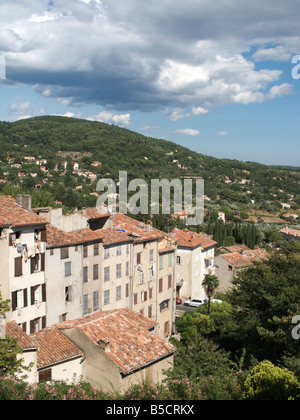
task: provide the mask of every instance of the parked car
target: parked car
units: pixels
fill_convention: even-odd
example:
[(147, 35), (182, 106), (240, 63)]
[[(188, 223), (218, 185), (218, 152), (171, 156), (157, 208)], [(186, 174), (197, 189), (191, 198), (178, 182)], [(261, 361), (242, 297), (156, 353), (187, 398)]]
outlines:
[(176, 298), (176, 305), (179, 305), (183, 303), (183, 300), (180, 298)]
[(184, 305), (187, 306), (193, 307), (197, 307), (201, 306), (205, 304), (205, 301), (200, 299), (187, 299), (189, 300), (185, 301)]

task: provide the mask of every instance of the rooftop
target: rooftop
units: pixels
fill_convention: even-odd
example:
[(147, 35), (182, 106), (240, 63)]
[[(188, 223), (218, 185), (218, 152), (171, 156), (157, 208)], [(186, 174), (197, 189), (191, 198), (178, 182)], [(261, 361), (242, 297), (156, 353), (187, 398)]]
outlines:
[(110, 217), (113, 222), (114, 229), (118, 229), (119, 231), (123, 231), (127, 235), (131, 236), (135, 242), (156, 240), (158, 239), (162, 239), (167, 236), (165, 233), (157, 229), (153, 228), (151, 224), (146, 224), (122, 214), (118, 213)]
[(34, 213), (25, 209), (18, 204), (16, 202), (15, 198), (8, 196), (0, 196), (0, 226), (9, 226), (16, 227), (38, 225), (44, 225), (45, 223)]
[(267, 252), (261, 249), (255, 249), (257, 250), (252, 250), (246, 251), (242, 254), (239, 252), (232, 253), (230, 254), (222, 255), (222, 259), (223, 258), (226, 260), (232, 265), (237, 268), (241, 268), (253, 265), (254, 261), (260, 261), (264, 260), (268, 258)]
[[(153, 329), (156, 324), (155, 322), (128, 308), (104, 312), (99, 312), (88, 317), (71, 321), (66, 321), (54, 326), (41, 331), (33, 335), (34, 342), (39, 346), (40, 351), (39, 366), (44, 366), (73, 357), (80, 356), (82, 352), (63, 334), (65, 330), (76, 328), (92, 342), (95, 346), (99, 347), (99, 343), (104, 343), (107, 349), (106, 354), (119, 368), (123, 374), (128, 374), (162, 358), (167, 357), (175, 352), (175, 347), (165, 340), (154, 335), (149, 330)], [(54, 360), (57, 356), (60, 360)]]
[(289, 235), (300, 238), (300, 230), (294, 229), (288, 228), (290, 227), (287, 227), (280, 230), (280, 233), (284, 234)]
[(177, 243), (178, 247), (193, 248), (200, 246), (204, 249), (205, 249), (216, 246), (217, 242), (213, 240), (206, 235), (202, 234), (198, 234), (194, 232), (192, 232), (188, 230), (184, 230), (174, 229), (174, 230), (171, 234), (171, 238), (174, 240), (178, 241)]

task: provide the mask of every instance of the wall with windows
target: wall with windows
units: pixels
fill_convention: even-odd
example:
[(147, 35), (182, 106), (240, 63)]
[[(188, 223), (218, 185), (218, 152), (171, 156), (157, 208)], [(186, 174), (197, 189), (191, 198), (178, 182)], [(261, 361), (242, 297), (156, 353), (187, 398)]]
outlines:
[[(39, 226), (6, 230), (6, 238), (2, 244), (4, 251), (0, 256), (1, 276), (1, 285), (3, 282), (5, 292), (3, 298), (11, 300), (11, 312), (7, 314), (8, 321), (15, 321), (27, 334), (31, 334), (45, 327), (46, 323), (46, 299), (45, 276), (45, 241), (44, 226)], [(5, 255), (7, 259), (4, 261)]]
[(46, 279), (47, 301), (47, 326), (54, 325), (65, 320), (71, 320), (83, 317), (83, 311), (82, 292), (83, 288), (82, 281), (82, 246), (71, 246), (67, 247), (59, 247), (46, 250)]

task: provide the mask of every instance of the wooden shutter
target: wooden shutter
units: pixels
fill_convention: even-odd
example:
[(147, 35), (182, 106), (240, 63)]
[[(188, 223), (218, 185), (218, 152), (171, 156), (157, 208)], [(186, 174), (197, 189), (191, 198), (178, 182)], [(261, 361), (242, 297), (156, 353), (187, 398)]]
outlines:
[(135, 294), (134, 297), (134, 305), (137, 305), (137, 294)]
[(46, 284), (42, 284), (42, 302), (46, 302)]
[(172, 275), (169, 275), (168, 278), (168, 287), (169, 289), (172, 288)]
[(31, 294), (31, 305), (34, 305), (35, 301), (35, 288), (33, 287), (30, 288)]
[(23, 258), (21, 257), (17, 257), (19, 258), (15, 258), (15, 277), (21, 277), (23, 274), (23, 269), (22, 271), (23, 265)]
[(39, 271), (44, 272), (45, 270), (45, 253), (44, 253), (42, 254), (41, 255), (41, 270)]
[(159, 292), (160, 294), (163, 290), (163, 279), (161, 279), (163, 278), (159, 279)]
[(41, 231), (41, 242), (46, 242), (47, 241), (46, 237), (47, 237), (46, 233), (46, 229), (45, 229)]
[(24, 308), (28, 306), (28, 294), (27, 289), (24, 289), (23, 292), (23, 304)]
[(12, 311), (15, 311), (17, 308), (17, 292), (12, 292)]

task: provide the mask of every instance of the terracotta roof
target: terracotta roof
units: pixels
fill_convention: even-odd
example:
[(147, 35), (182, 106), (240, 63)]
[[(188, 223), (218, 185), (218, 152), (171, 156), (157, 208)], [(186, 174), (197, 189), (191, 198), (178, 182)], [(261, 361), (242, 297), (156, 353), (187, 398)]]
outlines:
[(299, 238), (300, 238), (300, 230), (292, 229), (288, 227), (285, 228), (281, 230), (280, 229), (280, 233), (292, 236)]
[(253, 265), (254, 261), (260, 261), (268, 258), (267, 254), (264, 250), (260, 249), (256, 249), (258, 250), (253, 250), (247, 251), (242, 254), (238, 252), (229, 254), (223, 255), (221, 257), (228, 261), (231, 264), (237, 268), (241, 268)]
[(77, 211), (77, 213), (82, 215), (88, 219), (86, 220), (94, 220), (99, 219), (108, 218), (112, 215), (109, 213), (104, 213), (99, 209), (97, 207), (94, 207), (90, 208), (85, 208), (81, 210)]
[(160, 359), (169, 356), (175, 352), (175, 347), (165, 340), (154, 335), (149, 330), (154, 328), (155, 322), (128, 308), (104, 312), (99, 312), (89, 317), (72, 321), (67, 321), (57, 325), (56, 328), (62, 331), (68, 329), (77, 328), (93, 343), (98, 346), (101, 341), (107, 345), (106, 354), (119, 368), (123, 374), (128, 374)]
[(76, 231), (67, 233), (51, 225), (47, 225), (46, 229), (47, 231), (47, 247), (50, 248), (68, 246), (76, 245), (96, 241), (102, 242), (106, 245), (110, 245), (116, 243), (128, 242), (131, 240), (124, 234), (125, 233), (110, 229), (105, 229), (94, 231), (88, 228), (83, 229)]
[(146, 241), (160, 239), (167, 237), (165, 233), (159, 230), (154, 228), (150, 225), (148, 225), (137, 220), (130, 218), (129, 216), (118, 213), (117, 212), (114, 216), (110, 216), (113, 221), (114, 229), (119, 228), (125, 232), (126, 234), (131, 236), (133, 240), (137, 242), (142, 241)]
[(177, 247), (181, 247), (196, 248), (194, 247), (200, 246), (204, 249), (216, 246), (217, 242), (214, 241), (207, 236), (203, 234), (199, 234), (186, 230), (182, 230), (176, 229), (172, 232), (171, 237), (172, 239), (178, 241), (177, 245), (179, 246)]
[(38, 369), (43, 368), (65, 361), (83, 356), (83, 352), (69, 339), (60, 331), (54, 328), (48, 328), (40, 331), (30, 336), (30, 339), (33, 344), (38, 347), (38, 356), (37, 363)]
[(218, 249), (222, 252), (223, 251), (230, 253), (241, 253), (247, 251), (251, 251), (251, 249), (245, 245), (236, 245), (232, 246), (227, 246), (229, 247), (223, 246)]
[(14, 338), (17, 339), (17, 343), (19, 347), (20, 347), (24, 350), (37, 350), (37, 346), (33, 343), (32, 342), (29, 336), (19, 327), (15, 321), (11, 321), (13, 322), (7, 322), (5, 328), (5, 332), (6, 336), (9, 336)]
[(35, 225), (45, 225), (45, 223), (34, 213), (25, 209), (16, 203), (16, 201), (13, 197), (9, 196), (0, 196), (0, 226), (14, 226), (12, 227)]

